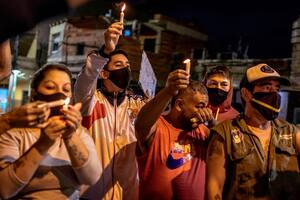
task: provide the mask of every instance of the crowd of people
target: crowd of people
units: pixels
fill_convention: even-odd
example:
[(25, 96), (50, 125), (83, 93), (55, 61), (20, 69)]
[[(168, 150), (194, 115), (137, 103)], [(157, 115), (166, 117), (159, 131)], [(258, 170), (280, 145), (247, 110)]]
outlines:
[[(188, 72), (182, 69), (178, 69), (169, 73), (165, 87), (158, 92), (154, 98), (146, 99), (128, 93), (131, 77), (130, 62), (126, 52), (116, 48), (124, 27), (122, 22), (115, 22), (104, 33), (105, 45), (87, 55), (86, 61), (73, 86), (71, 73), (66, 65), (55, 63), (47, 64), (37, 71), (31, 81), (31, 89), (30, 102), (0, 116), (0, 199), (127, 199), (131, 200), (140, 199), (200, 199), (216, 200), (223, 199), (300, 199), (300, 182), (298, 156), (300, 149), (300, 131), (297, 126), (277, 118), (280, 111), (280, 85), (290, 85), (289, 80), (281, 76), (272, 68), (266, 64), (259, 64), (248, 68), (240, 84), (241, 97), (244, 109), (242, 114), (232, 107), (233, 82), (230, 70), (225, 66), (217, 66), (206, 73), (203, 81), (191, 80)], [(7, 52), (10, 43), (3, 42), (0, 52), (2, 66), (9, 66), (7, 61), (12, 58)], [(52, 106), (53, 102), (71, 98), (71, 104)]]

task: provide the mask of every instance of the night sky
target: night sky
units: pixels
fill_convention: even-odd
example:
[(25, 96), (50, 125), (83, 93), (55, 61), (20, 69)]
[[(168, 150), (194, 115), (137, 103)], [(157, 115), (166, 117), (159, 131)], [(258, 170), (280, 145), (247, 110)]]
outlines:
[[(241, 38), (243, 50), (248, 44), (249, 48), (248, 54), (250, 58), (284, 58), (291, 57), (291, 29), (293, 21), (297, 19), (300, 14), (300, 2), (282, 0), (278, 2), (273, 1), (259, 0), (221, 1), (215, 1), (209, 0), (205, 1), (199, 0), (195, 1), (189, 0), (182, 1), (176, 0), (128, 0), (129, 6), (126, 15), (127, 18), (137, 18), (144, 21), (152, 17), (154, 13), (161, 13), (184, 22), (192, 22), (199, 25), (209, 36), (208, 47), (210, 56), (213, 57), (216, 52), (226, 51), (230, 45), (232, 50), (236, 50)], [(103, 11), (113, 7), (115, 1), (97, 1), (86, 7), (81, 10), (81, 14), (87, 13), (91, 14), (105, 12)]]

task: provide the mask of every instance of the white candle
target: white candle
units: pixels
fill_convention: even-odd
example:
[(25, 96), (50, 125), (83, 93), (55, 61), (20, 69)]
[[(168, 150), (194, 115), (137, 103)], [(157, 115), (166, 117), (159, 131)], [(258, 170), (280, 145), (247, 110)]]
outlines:
[(191, 60), (189, 59), (187, 59), (182, 63), (186, 64), (186, 71), (189, 75), (190, 74)]
[(68, 110), (68, 105), (70, 102), (70, 98), (69, 97), (64, 100), (63, 110)]
[(53, 102), (44, 103), (37, 106), (40, 108), (46, 105), (50, 108), (64, 105), (65, 104), (65, 100), (61, 99), (60, 100), (52, 101)]
[(126, 6), (125, 2), (121, 10), (120, 17), (120, 22), (123, 23), (124, 23), (124, 11), (126, 7)]
[(58, 100), (46, 103), (45, 103), (38, 105), (39, 108), (44, 107), (42, 106), (46, 105), (50, 108), (55, 107), (66, 105), (68, 105), (70, 101), (70, 98), (69, 97), (65, 99), (66, 100), (62, 99)]

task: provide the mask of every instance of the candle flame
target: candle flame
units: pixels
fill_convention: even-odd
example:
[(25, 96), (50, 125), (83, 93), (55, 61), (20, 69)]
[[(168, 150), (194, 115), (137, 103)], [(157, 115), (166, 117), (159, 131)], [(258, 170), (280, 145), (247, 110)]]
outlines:
[(67, 97), (64, 101), (64, 105), (68, 105), (70, 102), (70, 97)]
[(189, 59), (187, 59), (183, 61), (184, 64), (188, 63), (192, 60)]
[(123, 5), (121, 10), (123, 13), (126, 7), (126, 4), (124, 2), (124, 5)]

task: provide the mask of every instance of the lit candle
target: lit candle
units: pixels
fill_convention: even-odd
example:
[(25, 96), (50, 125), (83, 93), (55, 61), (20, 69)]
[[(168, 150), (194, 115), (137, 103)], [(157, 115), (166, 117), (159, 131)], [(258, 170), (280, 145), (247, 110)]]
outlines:
[(68, 96), (64, 101), (63, 110), (68, 110), (68, 104), (70, 103), (70, 99)]
[(190, 74), (191, 60), (190, 59), (186, 59), (186, 61), (185, 59), (183, 63), (186, 64), (186, 71), (189, 75)]
[(64, 105), (65, 100), (61, 99), (59, 100), (54, 101), (47, 103), (47, 104), (49, 108), (56, 107)]
[(125, 2), (124, 5), (122, 7), (120, 15), (120, 22), (123, 23), (124, 23), (124, 11), (126, 7), (126, 6)]
[(40, 108), (44, 107), (46, 104), (49, 108), (61, 106), (65, 104), (65, 100), (61, 99), (59, 100), (58, 100), (46, 103), (40, 104), (37, 106)]

